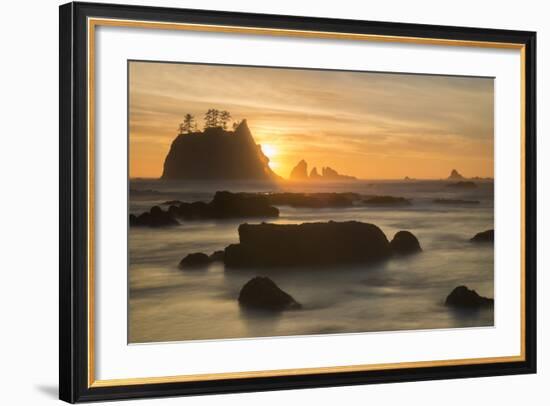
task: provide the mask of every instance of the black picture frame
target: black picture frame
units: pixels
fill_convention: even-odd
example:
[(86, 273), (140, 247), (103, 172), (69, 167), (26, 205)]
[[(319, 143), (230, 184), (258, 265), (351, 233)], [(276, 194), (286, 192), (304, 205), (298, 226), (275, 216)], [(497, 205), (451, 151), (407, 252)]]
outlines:
[[(536, 32), (380, 22), (272, 15), (167, 8), (85, 3), (68, 3), (60, 7), (60, 31), (59, 38), (60, 60), (60, 99), (59, 112), (60, 134), (60, 201), (59, 336), (59, 398), (68, 402), (76, 402), (135, 398), (258, 391), (457, 378), (536, 373), (536, 84)], [(525, 196), (524, 201), (525, 256), (524, 307), (525, 359), (521, 361), (462, 365), (404, 368), (355, 372), (317, 373), (302, 375), (229, 379), (205, 381), (155, 383), (96, 387), (90, 386), (88, 376), (88, 315), (87, 311), (89, 289), (87, 275), (88, 257), (87, 246), (88, 232), (87, 213), (89, 198), (87, 190), (87, 128), (88, 122), (87, 95), (87, 20), (93, 17), (264, 28), (347, 33), (420, 38), (519, 44), (523, 46), (525, 62), (524, 99)]]

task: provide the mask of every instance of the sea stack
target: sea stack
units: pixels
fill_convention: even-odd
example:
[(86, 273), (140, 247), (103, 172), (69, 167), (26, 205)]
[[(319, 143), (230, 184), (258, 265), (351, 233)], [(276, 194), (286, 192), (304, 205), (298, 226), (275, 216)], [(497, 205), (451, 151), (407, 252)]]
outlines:
[(308, 166), (306, 161), (302, 159), (292, 170), (290, 174), (290, 179), (293, 180), (301, 180), (308, 179), (308, 175), (307, 170)]
[(269, 167), (269, 160), (263, 153), (260, 147), (256, 144), (245, 119), (232, 131), (228, 131), (220, 127), (207, 127), (203, 132), (199, 131), (186, 134), (180, 134), (175, 138), (165, 159), (162, 179), (175, 180), (242, 180), (275, 181), (279, 178)]
[(452, 170), (448, 178), (446, 179), (451, 180), (463, 180), (464, 178), (456, 169), (452, 169)]

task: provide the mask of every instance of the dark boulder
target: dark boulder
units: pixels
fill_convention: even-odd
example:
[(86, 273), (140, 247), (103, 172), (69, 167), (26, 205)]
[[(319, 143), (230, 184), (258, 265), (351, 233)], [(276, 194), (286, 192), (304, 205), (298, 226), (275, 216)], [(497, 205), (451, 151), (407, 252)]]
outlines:
[(398, 231), (390, 243), (390, 245), (393, 253), (400, 254), (409, 254), (416, 253), (422, 251), (421, 247), (418, 240), (411, 232), (407, 231)]
[(494, 304), (494, 299), (480, 296), (475, 290), (471, 290), (464, 286), (458, 286), (446, 297), (445, 305), (452, 307), (471, 309), (476, 309), (484, 307), (492, 307)]
[(275, 207), (271, 206), (269, 200), (265, 195), (248, 193), (233, 193), (226, 191), (217, 191), (213, 199), (209, 204), (210, 216), (214, 218), (234, 218), (257, 217), (279, 217), (279, 210)]
[(131, 214), (129, 219), (129, 223), (131, 227), (137, 226), (160, 227), (171, 226), (180, 224), (174, 218), (172, 214), (168, 211), (164, 211), (158, 206), (153, 206), (149, 212), (144, 212), (138, 216)]
[(478, 243), (493, 243), (494, 241), (494, 230), (490, 229), (492, 230), (487, 230), (476, 234), (473, 238), (470, 239), (470, 241)]
[(209, 258), (211, 262), (215, 262), (219, 261), (223, 262), (224, 258), (224, 251), (218, 250), (211, 254)]
[(405, 205), (403, 206), (411, 205), (411, 200), (402, 197), (388, 196), (373, 196), (364, 200), (363, 203), (367, 205)]
[(388, 258), (391, 254), (390, 244), (382, 231), (376, 225), (354, 221), (344, 222), (331, 222), (322, 223), (284, 224), (241, 224), (238, 229), (240, 242), (226, 247), (224, 262), (227, 267), (281, 267), (304, 266), (324, 266), (355, 263), (369, 263)]
[(282, 290), (270, 279), (266, 277), (254, 277), (243, 286), (240, 292), (238, 299), (240, 305), (245, 307), (264, 310), (278, 311), (298, 309), (302, 306), (291, 296)]
[(189, 254), (180, 261), (179, 266), (180, 269), (195, 269), (207, 267), (211, 263), (211, 259), (208, 255), (198, 252), (200, 253), (193, 253)]

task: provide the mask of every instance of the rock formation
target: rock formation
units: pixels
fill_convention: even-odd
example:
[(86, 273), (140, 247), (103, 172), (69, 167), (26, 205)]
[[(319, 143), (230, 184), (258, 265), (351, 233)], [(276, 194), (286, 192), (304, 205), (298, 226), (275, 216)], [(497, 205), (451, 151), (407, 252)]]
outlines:
[(452, 169), (452, 170), (448, 178), (446, 179), (453, 180), (463, 180), (464, 178), (456, 169)]
[(216, 192), (212, 201), (208, 203), (200, 201), (191, 203), (183, 202), (178, 205), (171, 205), (167, 212), (163, 212), (158, 206), (153, 207), (150, 214), (146, 212), (139, 216), (130, 215), (130, 226), (149, 226), (154, 227), (178, 224), (177, 218), (188, 221), (210, 219), (247, 218), (271, 218), (279, 216), (279, 210), (275, 207), (271, 206), (267, 197), (263, 194), (243, 193), (233, 193), (225, 191)]
[(308, 165), (306, 161), (302, 159), (292, 170), (290, 174), (290, 180), (325, 180), (332, 181), (353, 180), (357, 179), (354, 177), (340, 174), (335, 170), (330, 167), (322, 167), (322, 174), (319, 174), (316, 167), (313, 168), (308, 177), (308, 170), (307, 172)]
[(312, 169), (309, 176), (311, 180), (321, 179), (322, 178), (319, 174), (316, 167), (312, 167), (314, 168)]
[(306, 161), (305, 160), (301, 160), (292, 170), (290, 174), (290, 179), (293, 180), (301, 180), (308, 179), (307, 166), (308, 166)]
[(173, 142), (165, 159), (162, 179), (191, 180), (243, 180), (274, 181), (280, 178), (268, 167), (269, 160), (263, 153), (261, 149), (255, 142), (245, 120), (243, 120), (234, 131), (227, 131), (219, 127), (211, 127), (199, 132), (178, 135)]
[(276, 311), (299, 309), (302, 306), (291, 296), (282, 290), (270, 279), (266, 277), (255, 277), (247, 282), (241, 289), (238, 299), (240, 305), (245, 307), (263, 310)]
[(153, 227), (161, 227), (177, 225), (180, 224), (172, 216), (169, 212), (165, 212), (158, 206), (154, 206), (147, 212), (145, 212), (137, 216), (133, 214), (130, 214), (129, 219), (129, 223), (130, 227), (142, 226)]
[(471, 290), (465, 286), (458, 286), (446, 297), (445, 305), (452, 307), (467, 309), (478, 309), (484, 307), (492, 307), (494, 304), (494, 299), (483, 297), (478, 294), (475, 290)]
[(476, 234), (473, 238), (470, 239), (470, 241), (478, 243), (484, 243), (482, 242), (489, 243), (493, 243), (494, 241), (494, 231), (492, 228), (491, 230), (487, 230)]
[(411, 232), (407, 231), (398, 231), (390, 243), (390, 246), (393, 253), (402, 255), (407, 254), (411, 254), (416, 253), (422, 251), (421, 247), (418, 240)]
[(277, 267), (300, 266), (320, 266), (355, 263), (369, 263), (388, 258), (392, 253), (389, 241), (381, 230), (376, 225), (354, 221), (344, 222), (330, 222), (323, 223), (283, 224), (241, 224), (238, 229), (240, 242), (226, 247), (224, 260), (226, 267)]
[(192, 269), (205, 268), (212, 262), (209, 256), (203, 253), (198, 253), (193, 253), (189, 254), (180, 261), (179, 266), (180, 269)]

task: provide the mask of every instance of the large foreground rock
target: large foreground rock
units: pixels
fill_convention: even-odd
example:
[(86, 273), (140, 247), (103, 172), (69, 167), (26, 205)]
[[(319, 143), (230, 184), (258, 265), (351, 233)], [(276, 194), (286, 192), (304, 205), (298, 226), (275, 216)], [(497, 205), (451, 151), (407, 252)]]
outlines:
[(270, 279), (266, 277), (255, 277), (247, 282), (241, 289), (238, 299), (240, 305), (250, 308), (274, 311), (278, 311), (298, 309), (302, 306), (291, 296), (282, 290)]
[(238, 227), (240, 243), (231, 245), (226, 248), (224, 262), (227, 267), (276, 267), (299, 266), (318, 266), (357, 263), (368, 263), (388, 258), (391, 254), (390, 244), (383, 232), (376, 225), (360, 222), (351, 221), (347, 222), (310, 223), (296, 224), (243, 224)]
[(448, 306), (458, 308), (472, 309), (476, 309), (484, 307), (492, 307), (494, 304), (494, 299), (483, 297), (478, 294), (475, 290), (471, 290), (465, 286), (457, 286), (447, 297), (445, 303)]
[(494, 231), (492, 228), (491, 230), (487, 230), (476, 234), (473, 238), (470, 239), (470, 241), (478, 243), (482, 242), (486, 243), (490, 243), (494, 242)]
[(421, 247), (418, 240), (411, 232), (407, 231), (398, 231), (395, 235), (390, 244), (393, 253), (398, 254), (409, 254), (416, 253), (422, 251)]

